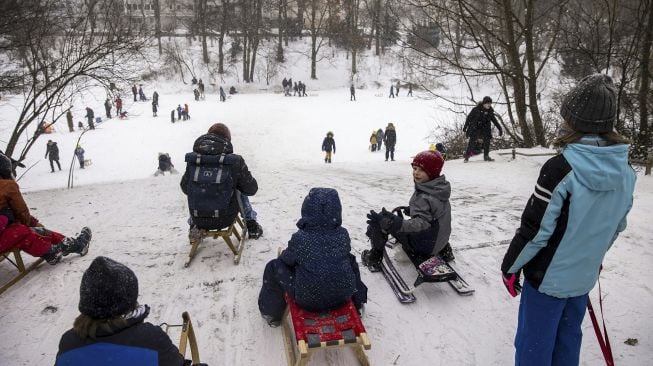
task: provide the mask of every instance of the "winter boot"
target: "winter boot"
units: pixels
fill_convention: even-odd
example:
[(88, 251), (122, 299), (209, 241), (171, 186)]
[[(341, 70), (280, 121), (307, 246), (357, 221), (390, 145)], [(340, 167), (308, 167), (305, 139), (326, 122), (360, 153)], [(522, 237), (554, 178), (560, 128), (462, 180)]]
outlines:
[(269, 326), (275, 328), (282, 324), (280, 319), (274, 319), (272, 316), (268, 315), (262, 315), (266, 322), (267, 322)]
[(448, 263), (454, 261), (455, 259), (452, 249), (449, 243), (447, 243), (443, 249), (439, 252), (439, 256), (446, 262)]
[(376, 250), (372, 249), (373, 250), (364, 250), (361, 256), (362, 264), (368, 268), (370, 272), (380, 272), (382, 268), (382, 254)]
[(45, 261), (51, 265), (56, 265), (61, 259), (63, 254), (62, 253), (62, 247), (59, 245), (52, 245), (48, 251), (44, 255), (43, 253), (42, 257)]
[(263, 230), (260, 224), (256, 223), (258, 222), (254, 220), (247, 220), (246, 223), (247, 228), (248, 232), (248, 237), (251, 239), (257, 239), (263, 235)]
[(486, 161), (491, 162), (495, 160), (488, 155), (485, 155), (484, 157), (484, 161)]
[(81, 257), (87, 254), (91, 239), (92, 235), (90, 228), (84, 227), (76, 238), (66, 238), (62, 241), (61, 246), (64, 257), (72, 253), (80, 254)]

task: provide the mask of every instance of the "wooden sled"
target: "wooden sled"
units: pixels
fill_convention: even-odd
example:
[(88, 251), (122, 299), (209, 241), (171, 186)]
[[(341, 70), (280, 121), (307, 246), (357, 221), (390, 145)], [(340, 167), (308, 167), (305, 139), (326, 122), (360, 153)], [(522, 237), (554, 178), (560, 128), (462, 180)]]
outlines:
[[(191, 262), (195, 256), (201, 242), (207, 237), (212, 237), (213, 239), (222, 238), (226, 243), (234, 255), (234, 264), (238, 265), (244, 248), (247, 235), (247, 229), (240, 217), (236, 216), (235, 222), (225, 229), (217, 230), (209, 230), (199, 229), (199, 237), (190, 237), (191, 250), (190, 251), (188, 260), (184, 266), (189, 267)], [(230, 237), (234, 236), (237, 246)]]
[(168, 329), (172, 327), (182, 327), (179, 344), (179, 352), (185, 360), (186, 350), (189, 345), (190, 347), (192, 364), (197, 364), (201, 362), (200, 360), (197, 342), (192, 323), (189, 315), (187, 312), (183, 312), (182, 315), (183, 323), (180, 325), (170, 325), (166, 323), (161, 324), (161, 327), (163, 327), (165, 332), (168, 333)]
[[(25, 267), (21, 254), (21, 251), (18, 249), (13, 249), (0, 254), (0, 262), (6, 259), (9, 262), (18, 269), (18, 274), (3, 284), (0, 288), (0, 295), (30, 272), (39, 266), (44, 260), (43, 258), (39, 258), (27, 267)], [(14, 257), (14, 262), (9, 257), (12, 253)]]
[(286, 293), (285, 298), (288, 304), (283, 321), (283, 331), (285, 348), (289, 366), (307, 365), (313, 353), (318, 350), (340, 347), (351, 347), (361, 365), (369, 366), (369, 361), (364, 351), (370, 349), (371, 345), (363, 325), (353, 302), (349, 300), (344, 306), (335, 310), (321, 314), (308, 312), (300, 308)]

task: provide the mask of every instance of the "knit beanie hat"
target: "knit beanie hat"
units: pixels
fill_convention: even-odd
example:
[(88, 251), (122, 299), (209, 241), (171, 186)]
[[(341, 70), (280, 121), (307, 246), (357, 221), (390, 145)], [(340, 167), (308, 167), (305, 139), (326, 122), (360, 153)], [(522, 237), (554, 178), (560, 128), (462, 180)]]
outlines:
[(208, 133), (214, 134), (224, 138), (229, 141), (231, 140), (231, 136), (229, 128), (225, 125), (221, 123), (215, 123), (209, 128)]
[(617, 109), (617, 92), (611, 77), (603, 74), (593, 74), (584, 78), (571, 90), (564, 97), (560, 112), (563, 117), (575, 131), (589, 133), (603, 133), (612, 131)]
[(491, 103), (492, 103), (492, 98), (489, 96), (485, 96), (482, 101), (482, 104)]
[(78, 307), (81, 313), (95, 319), (107, 319), (124, 314), (132, 310), (137, 306), (138, 288), (138, 281), (133, 271), (124, 265), (106, 257), (97, 256), (83, 275), (80, 288), (80, 299)]
[(426, 172), (430, 179), (433, 179), (439, 177), (444, 164), (444, 160), (441, 154), (438, 151), (428, 150), (419, 153), (415, 156), (411, 165), (414, 167), (419, 167)]
[(12, 163), (10, 158), (3, 154), (0, 154), (0, 178), (3, 179), (12, 179), (13, 177), (13, 170)]

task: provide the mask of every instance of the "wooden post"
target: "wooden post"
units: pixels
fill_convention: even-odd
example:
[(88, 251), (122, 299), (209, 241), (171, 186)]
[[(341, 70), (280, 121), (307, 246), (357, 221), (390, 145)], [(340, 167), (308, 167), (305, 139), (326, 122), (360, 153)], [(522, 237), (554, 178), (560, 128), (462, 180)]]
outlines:
[(512, 160), (515, 160), (516, 158), (516, 149), (513, 145), (512, 152)]

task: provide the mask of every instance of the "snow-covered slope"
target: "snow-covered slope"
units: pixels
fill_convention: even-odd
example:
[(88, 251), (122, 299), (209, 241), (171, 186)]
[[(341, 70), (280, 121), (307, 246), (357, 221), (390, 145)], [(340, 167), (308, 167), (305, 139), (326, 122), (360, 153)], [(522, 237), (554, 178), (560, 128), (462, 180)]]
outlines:
[[(215, 94), (200, 102), (189, 101), (190, 92), (180, 95), (161, 93), (159, 118), (152, 118), (149, 103), (128, 104), (129, 120), (109, 120), (83, 136), (82, 144), (93, 163), (87, 170), (75, 170), (75, 189), (66, 190), (67, 173), (50, 173), (46, 160), (41, 160), (20, 182), (31, 211), (48, 227), (72, 235), (85, 224), (93, 228), (94, 237), (88, 257), (69, 256), (57, 266), (43, 265), (0, 297), (0, 365), (46, 365), (54, 362), (59, 338), (76, 318), (79, 284), (83, 272), (97, 254), (109, 256), (130, 266), (140, 278), (140, 302), (152, 306), (151, 323), (179, 323), (182, 310), (189, 311), (196, 326), (202, 360), (210, 365), (285, 365), (281, 330), (268, 327), (258, 314), (257, 299), (263, 268), (296, 229), (302, 200), (312, 186), (337, 188), (343, 204), (343, 226), (349, 230), (356, 255), (369, 246), (365, 233), (365, 215), (369, 210), (406, 204), (412, 192), (410, 157), (429, 146), (424, 138), (435, 126), (433, 122), (448, 120), (431, 101), (402, 97), (391, 100), (375, 96), (376, 91), (364, 90), (357, 92), (358, 102), (349, 102), (348, 89), (320, 91), (308, 98), (285, 98), (278, 94), (240, 94), (221, 104)], [(474, 157), (468, 165), (459, 160), (446, 162), (444, 172), (452, 185), (453, 231), (451, 241), (457, 257), (457, 266), (477, 292), (471, 297), (459, 297), (447, 284), (425, 284), (416, 290), (417, 303), (400, 305), (380, 274), (361, 271), (370, 293), (364, 320), (373, 345), (368, 354), (373, 365), (511, 365), (518, 303), (506, 293), (500, 280), (499, 265), (506, 247), (497, 242), (511, 238), (545, 157), (515, 159), (493, 153), (496, 163), (485, 163)], [(215, 122), (223, 122), (230, 126), (236, 151), (244, 156), (261, 188), (252, 201), (266, 234), (261, 239), (249, 241), (240, 265), (234, 266), (225, 243), (208, 240), (189, 269), (182, 268), (188, 253), (186, 200), (179, 188), (180, 175), (153, 177), (157, 151), (168, 152), (179, 170), (183, 171), (183, 154), (191, 149), (193, 140)], [(653, 359), (653, 287), (650, 215), (653, 204), (653, 182), (640, 174), (629, 226), (605, 259), (602, 281), (606, 319), (618, 365), (645, 365)], [(390, 121), (397, 127), (398, 142), (396, 162), (385, 162), (382, 154), (367, 151), (369, 134)], [(601, 365), (603, 360), (587, 317), (581, 359), (582, 365)], [(352, 365), (355, 359), (348, 350), (316, 354), (312, 365)], [(59, 142), (63, 163), (68, 167), (77, 134), (61, 131), (47, 137)], [(337, 149), (333, 164), (325, 165), (320, 150), (322, 139), (328, 130), (334, 131)], [(186, 102), (190, 104), (191, 121), (170, 124), (169, 113), (177, 104)], [(402, 252), (394, 255), (404, 276), (411, 282), (415, 274)], [(33, 165), (44, 152), (46, 139), (38, 143), (27, 163)], [(633, 347), (622, 343), (628, 338), (637, 338), (640, 344)], [(0, 263), (0, 276), (6, 277), (9, 264)]]

